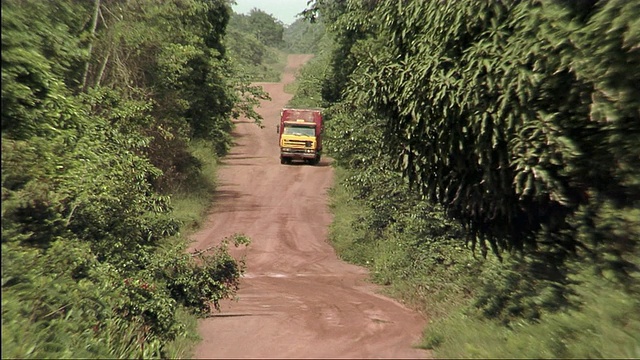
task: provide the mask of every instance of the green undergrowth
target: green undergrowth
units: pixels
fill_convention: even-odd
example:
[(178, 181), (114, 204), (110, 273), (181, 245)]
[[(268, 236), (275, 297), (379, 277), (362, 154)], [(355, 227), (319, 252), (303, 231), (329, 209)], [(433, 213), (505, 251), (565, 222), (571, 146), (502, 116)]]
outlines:
[(425, 331), (422, 345), (427, 348), (433, 348), (437, 357), (444, 358), (464, 357), (469, 358), (638, 358), (640, 354), (640, 321), (638, 317), (638, 301), (621, 291), (612, 289), (610, 284), (602, 283), (582, 273), (587, 283), (578, 291), (582, 304), (578, 309), (548, 314), (538, 321), (532, 322), (523, 320), (515, 321), (508, 326), (482, 317), (474, 312), (470, 305), (453, 307), (448, 315), (433, 319)]
[(322, 101), (321, 89), (317, 79), (321, 78), (324, 74), (325, 62), (322, 55), (313, 58), (306, 64), (299, 71), (294, 82), (285, 85), (284, 91), (294, 95), (287, 105), (293, 107), (321, 107)]
[[(204, 223), (214, 201), (215, 192), (217, 181), (217, 170), (220, 158), (214, 152), (211, 144), (205, 141), (192, 141), (189, 145), (189, 152), (197, 160), (199, 171), (193, 173), (188, 185), (183, 187), (175, 192), (172, 197), (173, 217), (182, 222), (181, 237), (174, 240), (184, 242), (188, 245), (188, 237), (199, 229)], [(181, 336), (166, 346), (170, 358), (191, 358), (195, 347), (201, 339), (198, 333), (198, 317), (181, 309), (176, 315), (184, 325), (185, 329)]]
[(278, 82), (281, 80), (281, 76), (286, 66), (288, 54), (281, 50), (270, 47), (265, 47), (265, 55), (259, 64), (252, 63), (248, 63), (244, 60), (238, 59), (232, 59), (233, 62), (237, 69), (237, 71), (243, 78), (253, 82)]
[(253, 76), (253, 81), (275, 82), (279, 82), (286, 66), (288, 53), (275, 48), (268, 48), (269, 55), (265, 58), (264, 63), (256, 71), (255, 76)]
[(229, 41), (230, 45), (235, 47), (230, 50), (231, 62), (236, 69), (236, 71), (242, 78), (252, 82), (280, 82), (282, 74), (286, 66), (288, 54), (282, 50), (257, 43), (247, 45), (254, 46), (262, 51), (259, 59), (251, 60), (246, 53), (244, 55), (237, 39), (233, 41)]
[(424, 331), (421, 347), (433, 350), (436, 357), (443, 358), (636, 358), (640, 356), (640, 303), (633, 293), (595, 273), (592, 267), (580, 264), (571, 264), (572, 293), (565, 299), (560, 297), (567, 292), (556, 291), (556, 284), (529, 275), (530, 271), (523, 271), (523, 266), (534, 267), (535, 257), (520, 257), (516, 254), (505, 255), (502, 262), (490, 254), (485, 258), (466, 247), (461, 231), (436, 208), (427, 207), (418, 201), (382, 230), (371, 226), (376, 213), (361, 200), (355, 198), (348, 186), (350, 173), (338, 166), (336, 184), (331, 192), (331, 208), (335, 217), (330, 229), (330, 239), (338, 254), (343, 260), (368, 267), (372, 281), (382, 285), (385, 293), (398, 299), (426, 315), (430, 322)]
[(167, 358), (177, 359), (178, 358), (193, 358), (195, 346), (202, 340), (198, 333), (198, 318), (181, 307), (176, 313), (176, 318), (184, 325), (184, 332), (172, 342), (166, 344), (166, 348)]
[[(319, 80), (326, 76), (328, 55), (327, 51), (322, 51), (317, 54), (302, 67), (299, 71), (294, 82), (287, 84), (284, 89), (288, 94), (293, 94), (292, 98), (287, 105), (293, 107), (323, 107), (322, 90), (322, 84)], [(323, 38), (322, 43), (329, 47), (327, 40)]]
[(216, 183), (216, 171), (218, 163), (218, 157), (212, 150), (210, 145), (203, 141), (193, 141), (190, 145), (190, 150), (193, 156), (196, 158), (199, 165), (200, 171), (193, 174), (188, 186), (174, 194), (172, 198), (173, 212), (174, 217), (182, 222), (183, 226), (183, 232), (191, 232), (197, 229), (201, 225), (212, 202), (214, 195)]

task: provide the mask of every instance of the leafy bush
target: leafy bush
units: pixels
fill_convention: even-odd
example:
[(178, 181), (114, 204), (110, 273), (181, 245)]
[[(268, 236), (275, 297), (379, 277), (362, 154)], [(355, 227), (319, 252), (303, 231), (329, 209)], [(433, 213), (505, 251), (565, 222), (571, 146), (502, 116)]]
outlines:
[[(339, 2), (319, 0), (312, 3), (306, 15), (326, 19), (335, 44), (323, 84), (329, 138), (327, 144), (338, 165), (349, 172), (335, 193), (345, 197), (334, 205), (336, 213), (345, 207), (358, 209), (352, 217), (340, 212), (331, 235), (341, 253), (371, 267), (376, 280), (394, 286), (396, 293), (444, 319), (432, 331), (427, 329), (428, 344), (449, 357), (497, 357), (510, 356), (557, 357), (628, 356), (637, 352), (637, 321), (639, 212), (638, 161), (638, 112), (638, 16), (640, 9), (636, 3), (615, 0), (594, 2), (538, 1), (511, 2), (361, 1)], [(591, 293), (608, 292), (610, 302), (619, 304), (629, 314), (625, 322), (617, 320), (617, 312)], [(594, 338), (618, 338), (621, 348), (592, 346)], [(481, 258), (469, 257), (465, 244), (482, 254)]]
[(226, 243), (198, 255), (187, 254), (181, 232), (183, 225), (173, 214), (170, 195), (193, 179), (201, 178), (200, 160), (190, 153), (189, 142), (194, 138), (204, 138), (221, 153), (230, 143), (231, 117), (249, 113), (263, 93), (228, 74), (222, 39), (230, 10), (226, 2), (193, 0), (177, 2), (137, 1), (91, 2), (2, 1), (3, 32), (2, 91), (2, 355), (9, 358), (94, 357), (142, 358), (174, 356), (166, 349), (175, 339), (187, 336), (185, 314), (201, 315), (214, 310), (220, 300), (234, 295), (244, 266), (228, 254)]

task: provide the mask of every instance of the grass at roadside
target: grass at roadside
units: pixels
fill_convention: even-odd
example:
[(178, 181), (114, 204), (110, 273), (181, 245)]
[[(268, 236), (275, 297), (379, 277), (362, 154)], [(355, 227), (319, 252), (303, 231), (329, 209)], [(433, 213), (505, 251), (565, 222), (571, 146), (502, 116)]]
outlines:
[(316, 108), (322, 106), (321, 84), (318, 80), (325, 76), (326, 66), (325, 67), (326, 58), (325, 54), (315, 55), (304, 67), (300, 69), (295, 81), (289, 84), (285, 85), (285, 92), (294, 95), (287, 105), (293, 107), (305, 107)]
[[(183, 241), (186, 247), (189, 241), (188, 237), (201, 227), (213, 203), (216, 184), (216, 172), (218, 165), (218, 158), (210, 145), (205, 142), (194, 141), (190, 145), (190, 152), (197, 158), (201, 165), (199, 173), (190, 179), (188, 186), (184, 186), (182, 190), (172, 195), (173, 216), (182, 222), (181, 235), (175, 241)], [(181, 309), (177, 313), (181, 323), (186, 325), (181, 337), (166, 345), (166, 349), (168, 358), (192, 358), (192, 352), (195, 345), (201, 340), (197, 331), (198, 317)]]
[[(204, 141), (193, 141), (189, 146), (191, 154), (196, 158), (200, 165), (200, 171), (192, 174), (187, 183), (180, 186), (180, 190), (173, 193), (171, 199), (173, 210), (173, 217), (182, 223), (181, 234), (175, 241), (183, 241), (186, 247), (189, 241), (189, 236), (199, 229), (203, 224), (209, 211), (214, 203), (214, 198), (217, 181), (218, 158), (215, 154), (215, 151), (210, 144)], [(183, 336), (166, 345), (167, 354), (169, 358), (191, 358), (194, 346), (201, 340), (197, 331), (198, 318), (194, 315), (190, 314), (185, 311), (178, 311), (181, 322), (186, 326)], [(269, 48), (270, 54), (267, 58), (266, 63), (257, 68), (251, 69), (250, 74), (252, 81), (261, 81), (278, 82), (285, 68), (288, 54), (280, 50)]]
[(189, 180), (189, 184), (180, 191), (172, 196), (173, 216), (183, 223), (182, 233), (188, 234), (200, 227), (208, 209), (211, 207), (213, 199), (216, 183), (216, 174), (218, 159), (213, 150), (206, 142), (200, 142), (194, 141), (190, 146), (191, 154), (197, 158), (201, 165), (199, 174)]
[[(430, 321), (424, 333), (422, 346), (433, 350), (438, 358), (640, 358), (640, 301), (605, 279), (595, 276), (590, 267), (575, 263), (572, 270), (576, 284), (574, 298), (575, 308), (559, 312), (543, 311), (538, 319), (525, 320), (523, 316), (507, 316), (508, 323), (502, 318), (489, 316), (492, 304), (479, 305), (478, 299), (490, 292), (507, 294), (516, 306), (536, 306), (549, 300), (544, 293), (523, 297), (521, 304), (514, 300), (524, 292), (518, 283), (521, 279), (511, 266), (508, 255), (502, 263), (490, 256), (486, 259), (472, 256), (471, 251), (455, 244), (464, 241), (439, 235), (436, 231), (431, 239), (424, 238), (425, 232), (411, 233), (408, 226), (390, 227), (380, 234), (363, 225), (373, 211), (355, 199), (344, 185), (344, 180), (349, 174), (341, 168), (336, 168), (336, 184), (330, 193), (334, 220), (330, 229), (330, 239), (338, 254), (344, 260), (370, 268), (372, 280), (385, 286), (387, 293), (428, 316)], [(437, 220), (437, 213), (427, 214)]]
[(353, 201), (344, 187), (340, 185), (340, 181), (344, 176), (344, 169), (336, 168), (336, 184), (329, 192), (331, 199), (330, 204), (330, 208), (333, 213), (334, 218), (329, 231), (332, 244), (338, 255), (342, 260), (364, 266), (368, 265), (373, 259), (374, 252), (372, 248), (359, 240), (364, 238), (365, 234), (365, 230), (353, 226), (357, 219), (364, 214), (365, 209)]
[(571, 311), (548, 314), (536, 322), (518, 321), (507, 327), (497, 322), (468, 314), (468, 308), (453, 309), (450, 313), (433, 321), (426, 330), (423, 345), (427, 347), (433, 347), (437, 356), (443, 358), (584, 358), (640, 358), (640, 323), (637, 299), (632, 299), (621, 291), (612, 289), (609, 284), (599, 283), (593, 279), (584, 279), (589, 281), (579, 293), (583, 304), (581, 308)]
[(288, 54), (281, 50), (273, 48), (267, 48), (270, 54), (266, 58), (266, 60), (262, 67), (258, 72), (253, 80), (254, 81), (279, 82), (286, 66)]
[(179, 309), (177, 313), (177, 317), (181, 323), (185, 326), (184, 331), (182, 335), (166, 345), (165, 349), (167, 358), (172, 359), (186, 359), (193, 358), (193, 349), (201, 339), (198, 333), (198, 318), (194, 315), (187, 312), (183, 309)]

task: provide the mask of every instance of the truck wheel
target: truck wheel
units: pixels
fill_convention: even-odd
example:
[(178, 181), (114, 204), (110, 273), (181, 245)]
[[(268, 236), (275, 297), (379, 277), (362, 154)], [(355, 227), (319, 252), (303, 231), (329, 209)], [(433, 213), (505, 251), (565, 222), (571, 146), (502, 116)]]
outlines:
[(280, 163), (283, 164), (287, 164), (287, 160), (286, 159), (281, 157), (280, 159)]
[(314, 159), (310, 160), (310, 164), (313, 165), (315, 165), (319, 164), (321, 158), (320, 155), (317, 155)]

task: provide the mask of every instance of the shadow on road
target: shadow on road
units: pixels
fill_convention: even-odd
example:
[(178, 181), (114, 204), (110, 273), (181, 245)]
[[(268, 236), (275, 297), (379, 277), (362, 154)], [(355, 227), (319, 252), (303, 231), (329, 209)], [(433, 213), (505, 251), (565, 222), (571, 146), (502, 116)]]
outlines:
[(299, 161), (301, 162), (295, 162), (295, 161), (289, 164), (282, 164), (282, 166), (300, 166), (319, 167), (326, 167), (331, 166), (331, 162), (329, 161), (322, 161), (319, 163), (315, 165), (310, 165), (305, 162)]

